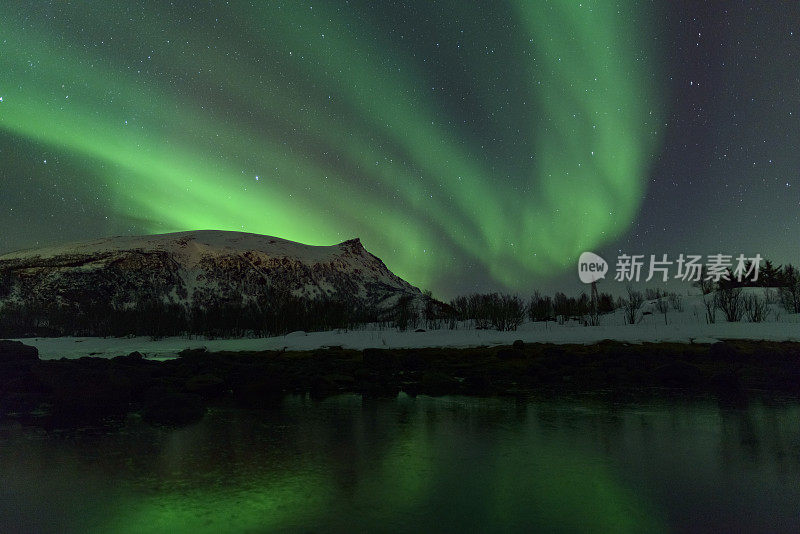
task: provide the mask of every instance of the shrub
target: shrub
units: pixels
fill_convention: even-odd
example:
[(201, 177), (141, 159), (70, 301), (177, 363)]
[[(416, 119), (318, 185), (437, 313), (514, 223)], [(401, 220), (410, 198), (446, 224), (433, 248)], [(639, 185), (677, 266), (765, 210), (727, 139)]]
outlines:
[(744, 312), (749, 322), (762, 322), (765, 320), (768, 306), (767, 305), (767, 301), (755, 295), (748, 295), (744, 297), (743, 304)]
[(624, 311), (624, 316), (627, 324), (635, 324), (637, 312), (643, 303), (644, 299), (641, 292), (632, 290), (632, 287), (628, 286), (627, 291), (627, 298), (621, 300), (622, 307)]
[(724, 288), (717, 291), (714, 298), (714, 303), (723, 313), (728, 322), (736, 322), (740, 321), (744, 313), (744, 301), (741, 288)]

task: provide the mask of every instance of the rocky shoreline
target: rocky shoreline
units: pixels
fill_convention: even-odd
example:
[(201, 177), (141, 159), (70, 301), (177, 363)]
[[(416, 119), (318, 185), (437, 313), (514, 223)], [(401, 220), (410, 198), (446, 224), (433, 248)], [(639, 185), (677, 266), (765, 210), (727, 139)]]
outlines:
[(346, 350), (337, 347), (305, 352), (210, 352), (203, 350), (185, 350), (175, 360), (151, 361), (137, 353), (106, 359), (88, 357), (72, 360), (39, 360), (36, 348), (14, 341), (0, 341), (0, 420), (58, 428), (113, 424), (135, 415), (157, 425), (181, 426), (200, 420), (210, 406), (232, 406), (250, 409), (267, 409), (278, 404), (286, 394), (308, 394), (317, 398), (348, 392), (380, 397), (393, 397), (402, 391), (410, 395), (530, 396), (593, 393), (606, 395), (613, 401), (668, 394), (712, 395), (728, 403), (746, 403), (752, 396), (766, 393), (800, 397), (800, 342), (726, 341), (710, 344), (652, 343), (632, 344), (607, 340), (591, 345), (563, 345), (516, 342), (504, 347)]

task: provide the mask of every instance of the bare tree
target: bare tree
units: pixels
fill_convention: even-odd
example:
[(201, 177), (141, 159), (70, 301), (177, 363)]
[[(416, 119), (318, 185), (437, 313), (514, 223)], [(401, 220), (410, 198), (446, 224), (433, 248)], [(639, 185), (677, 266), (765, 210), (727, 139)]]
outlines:
[(704, 264), (701, 269), (700, 278), (696, 281), (691, 284), (699, 289), (703, 295), (710, 294), (714, 289), (714, 283), (713, 279), (707, 279), (707, 269)]
[(682, 297), (680, 294), (673, 292), (668, 295), (669, 302), (674, 310), (678, 312), (683, 312), (683, 304)]
[(545, 321), (550, 320), (553, 315), (553, 302), (551, 297), (547, 296), (542, 296), (538, 291), (534, 291), (528, 307), (528, 314), (531, 321)]
[(622, 305), (624, 312), (624, 316), (627, 324), (635, 324), (637, 312), (643, 303), (644, 299), (641, 292), (633, 290), (631, 286), (627, 286), (627, 299), (622, 299)]
[(667, 319), (667, 314), (670, 308), (669, 301), (664, 297), (658, 300), (656, 304), (656, 309), (664, 315), (665, 325), (668, 324)]
[(525, 315), (525, 304), (523, 300), (517, 296), (504, 294), (492, 294), (489, 300), (491, 323), (494, 328), (501, 331), (507, 331), (516, 330), (523, 322)]
[(768, 307), (767, 305), (767, 301), (755, 295), (746, 295), (743, 300), (743, 306), (746, 317), (751, 322), (762, 322), (765, 320)]
[(425, 327), (430, 330), (433, 329), (437, 329), (441, 327), (441, 314), (437, 308), (435, 299), (433, 299), (431, 291), (425, 290), (423, 293), (424, 298), (423, 315), (425, 323)]
[(744, 312), (742, 293), (742, 288), (724, 288), (718, 290), (715, 294), (715, 304), (723, 313), (728, 322), (736, 322), (740, 321)]
[(785, 266), (781, 278), (780, 297), (783, 305), (787, 312), (792, 313), (800, 313), (800, 271), (790, 264)]
[(474, 294), (469, 296), (469, 302), (470, 318), (473, 319), (476, 329), (487, 329), (490, 324), (490, 303), (491, 295)]
[(763, 291), (764, 295), (764, 299), (767, 305), (776, 304), (780, 303), (780, 299), (779, 296), (778, 291), (774, 289), (769, 287), (765, 287)]
[(561, 292), (557, 292), (554, 296), (553, 301), (553, 310), (558, 320), (559, 324), (563, 324), (564, 320), (569, 316), (570, 312), (570, 307), (569, 300), (565, 294)]
[(661, 297), (665, 296), (665, 292), (662, 289), (658, 288), (647, 287), (645, 290), (645, 298), (647, 301), (660, 299)]
[(716, 301), (713, 295), (707, 294), (703, 296), (703, 301), (705, 312), (705, 317), (708, 324), (712, 324), (715, 323), (716, 315)]
[(396, 327), (403, 332), (409, 328), (415, 328), (417, 320), (416, 311), (413, 305), (413, 296), (409, 295), (402, 295), (398, 300), (395, 309), (395, 321)]
[(513, 295), (494, 293), (487, 294), (472, 294), (465, 298), (460, 297), (452, 301), (452, 305), (461, 320), (473, 320), (476, 329), (486, 329), (490, 326), (499, 330), (516, 330), (524, 320), (528, 308), (522, 298)]

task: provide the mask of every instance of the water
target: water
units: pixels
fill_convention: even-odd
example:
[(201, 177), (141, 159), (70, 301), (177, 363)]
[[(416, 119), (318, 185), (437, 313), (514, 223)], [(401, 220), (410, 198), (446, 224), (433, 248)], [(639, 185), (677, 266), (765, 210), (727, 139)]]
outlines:
[(7, 532), (193, 532), (614, 532), (797, 532), (800, 528), (800, 408), (797, 404), (755, 403), (744, 409), (723, 408), (712, 401), (674, 401), (616, 407), (595, 399), (527, 402), (499, 399), (401, 397), (393, 400), (363, 400), (358, 396), (348, 395), (317, 401), (300, 397), (288, 399), (281, 408), (264, 412), (216, 410), (195, 426), (176, 430), (157, 429), (134, 420), (120, 430), (52, 433), (16, 426), (0, 426), (0, 530)]

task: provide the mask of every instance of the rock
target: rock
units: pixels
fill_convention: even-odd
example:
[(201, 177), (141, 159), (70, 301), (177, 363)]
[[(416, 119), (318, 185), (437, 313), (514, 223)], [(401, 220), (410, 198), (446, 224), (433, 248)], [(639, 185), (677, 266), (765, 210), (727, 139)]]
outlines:
[(543, 348), (542, 352), (542, 356), (548, 360), (562, 360), (567, 352), (564, 347), (551, 345), (548, 345)]
[(224, 380), (213, 374), (207, 373), (194, 376), (188, 379), (185, 384), (185, 390), (189, 393), (200, 395), (202, 397), (208, 399), (221, 397), (226, 392), (226, 385)]
[(737, 355), (737, 350), (728, 343), (720, 341), (712, 344), (709, 350), (709, 354), (711, 358), (716, 360), (731, 361), (735, 360)]
[(37, 408), (44, 400), (46, 391), (42, 388), (42, 386), (28, 376), (19, 376), (0, 383), (0, 415), (15, 412), (29, 412)]
[(337, 387), (352, 387), (355, 381), (354, 376), (345, 374), (328, 374), (320, 376), (329, 382), (337, 385)]
[(519, 339), (518, 339), (513, 342), (512, 347), (513, 348), (519, 350), (523, 350), (525, 345), (523, 341)]
[(406, 353), (402, 357), (402, 368), (407, 371), (420, 371), (426, 368), (429, 363), (423, 354), (417, 351), (411, 351)]
[(738, 376), (733, 370), (729, 370), (716, 373), (710, 378), (710, 383), (714, 392), (720, 400), (731, 402), (742, 402), (747, 400), (747, 393)]
[(525, 353), (517, 348), (502, 348), (497, 351), (496, 355), (498, 359), (502, 360), (517, 359), (525, 358)]
[(134, 351), (127, 355), (119, 356), (113, 358), (113, 361), (121, 363), (130, 364), (136, 364), (144, 361), (144, 357), (139, 351)]
[(38, 348), (29, 345), (26, 345), (19, 341), (5, 340), (0, 340), (0, 363), (15, 363), (36, 361), (38, 358)]
[(176, 427), (185, 426), (198, 421), (204, 416), (206, 410), (199, 396), (179, 392), (164, 388), (155, 388), (147, 393), (147, 399), (142, 411), (142, 416), (145, 421), (152, 424)]
[(426, 332), (426, 330), (424, 329), (419, 328), (414, 331), (417, 333)]
[(186, 359), (199, 359), (204, 357), (208, 355), (209, 353), (206, 347), (200, 347), (202, 348), (189, 349), (185, 349), (178, 353), (178, 357)]
[(363, 395), (374, 397), (387, 397), (396, 396), (400, 389), (399, 381), (391, 374), (380, 371), (363, 368), (354, 370), (355, 390)]
[(387, 370), (396, 369), (399, 365), (398, 359), (394, 353), (388, 350), (377, 349), (371, 348), (363, 349), (362, 356), (362, 361), (364, 366), (370, 369)]
[(701, 381), (701, 373), (699, 368), (694, 365), (683, 362), (672, 362), (659, 367), (653, 370), (654, 377), (658, 385), (666, 387), (688, 388), (697, 386)]
[(460, 390), (460, 382), (455, 378), (439, 371), (435, 371), (431, 370), (424, 373), (420, 384), (420, 392), (430, 395), (444, 395), (458, 393)]
[(375, 374), (372, 370), (365, 368), (358, 368), (354, 370), (354, 377), (355, 381), (367, 380)]
[(406, 381), (401, 383), (401, 390), (408, 395), (412, 397), (416, 397), (420, 392), (420, 383), (415, 381)]
[(486, 373), (481, 373), (477, 374), (472, 374), (465, 377), (464, 384), (468, 394), (473, 394), (488, 395), (496, 392), (496, 388), (493, 386), (491, 378)]
[(549, 374), (548, 369), (543, 365), (541, 361), (534, 360), (527, 366), (525, 370), (525, 374), (534, 382), (546, 379)]
[(371, 348), (367, 348), (362, 351), (362, 361), (364, 366), (370, 368), (379, 367), (383, 358), (383, 353), (385, 352), (380, 349)]
[(285, 393), (285, 383), (273, 376), (256, 375), (244, 381), (233, 388), (234, 399), (239, 406), (249, 408), (265, 408), (277, 406), (283, 398)]
[(49, 401), (52, 406), (51, 412), (55, 423), (59, 426), (74, 426), (86, 423), (97, 423), (111, 419), (121, 419), (129, 412), (131, 400), (131, 384), (125, 375), (108, 368), (87, 368), (76, 363), (70, 368), (51, 368), (53, 374), (47, 378), (50, 388)]
[(336, 382), (330, 375), (316, 375), (311, 379), (309, 387), (311, 396), (320, 399), (332, 395), (338, 391), (338, 387)]

